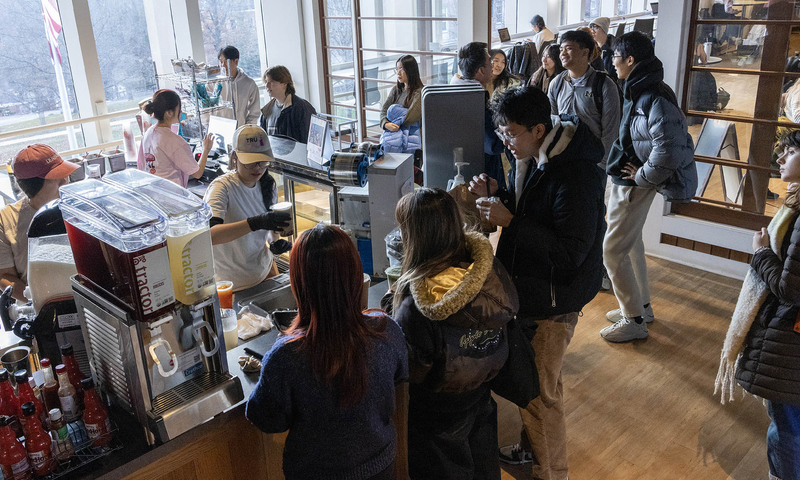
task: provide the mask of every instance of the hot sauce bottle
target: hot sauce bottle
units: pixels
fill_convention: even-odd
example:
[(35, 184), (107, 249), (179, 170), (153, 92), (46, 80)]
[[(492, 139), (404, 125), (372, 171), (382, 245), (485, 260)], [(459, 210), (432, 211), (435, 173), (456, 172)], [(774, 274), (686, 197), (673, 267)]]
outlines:
[(33, 468), (34, 474), (41, 476), (48, 474), (55, 468), (56, 464), (53, 460), (51, 447), (52, 439), (44, 430), (41, 425), (36, 419), (36, 408), (32, 402), (28, 402), (22, 405), (22, 412), (26, 419), (26, 440), (25, 442), (29, 460)]
[(67, 371), (65, 365), (58, 365), (56, 368), (59, 384), (58, 394), (62, 412), (63, 412), (66, 423), (74, 422), (80, 418), (78, 408), (76, 391), (69, 380)]
[(0, 415), (11, 417), (10, 424), (11, 428), (15, 431), (17, 437), (23, 437), (23, 432), (20, 423), (18, 420), (19, 401), (9, 380), (9, 374), (8, 370), (4, 368), (0, 368), (0, 398), (2, 398), (2, 402), (0, 405)]
[(42, 393), (45, 405), (48, 411), (56, 408), (60, 409), (60, 404), (58, 394), (58, 390), (59, 386), (53, 372), (50, 360), (47, 358), (43, 358), (40, 362), (44, 376), (44, 383), (42, 387)]
[(85, 377), (80, 370), (74, 355), (74, 350), (71, 344), (68, 343), (61, 346), (60, 349), (62, 357), (62, 363), (66, 366), (70, 383), (72, 384), (76, 391), (78, 403), (78, 410), (79, 412), (83, 410), (83, 392), (81, 382)]
[[(34, 392), (28, 381), (28, 374), (26, 370), (17, 370), (14, 375), (18, 390), (18, 400), (21, 405), (31, 401), (34, 405), (36, 410), (36, 418), (38, 418), (41, 425), (46, 429), (47, 421), (46, 412), (44, 408), (44, 404), (37, 397)], [(24, 430), (26, 420), (20, 408), (17, 413)]]
[(51, 434), (56, 446), (56, 455), (58, 460), (63, 461), (67, 460), (75, 454), (74, 444), (69, 434), (68, 428), (61, 411), (57, 408), (54, 408), (49, 411), (49, 419), (51, 427)]
[(111, 439), (111, 425), (107, 410), (100, 399), (94, 387), (93, 379), (87, 378), (82, 381), (85, 394), (85, 408), (83, 416), (83, 420), (89, 437), (92, 441), (93, 446), (100, 447), (107, 445)]
[(10, 417), (0, 416), (0, 471), (5, 479), (24, 480), (31, 480), (30, 465), (28, 460), (26, 451), (21, 442), (18, 441), (15, 434), (10, 425)]

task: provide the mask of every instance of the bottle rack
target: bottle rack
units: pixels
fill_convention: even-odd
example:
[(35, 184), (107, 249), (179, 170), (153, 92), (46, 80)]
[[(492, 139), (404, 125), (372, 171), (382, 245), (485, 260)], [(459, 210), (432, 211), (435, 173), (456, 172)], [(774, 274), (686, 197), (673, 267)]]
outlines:
[(157, 84), (159, 89), (167, 88), (175, 90), (181, 96), (181, 109), (187, 118), (182, 123), (185, 137), (202, 138), (207, 132), (208, 116), (232, 108), (232, 103), (219, 98), (211, 105), (203, 100), (198, 93), (198, 85), (203, 85), (207, 92), (214, 92), (221, 83), (223, 90), (230, 91), (230, 84), (231, 78), (227, 76), (210, 76), (204, 71), (199, 69), (192, 59), (182, 60), (184, 67), (182, 71), (173, 73), (156, 75)]
[(103, 439), (110, 438), (109, 442), (101, 447), (93, 447), (93, 440), (89, 439), (88, 435), (82, 421), (72, 422), (67, 426), (74, 448), (75, 453), (68, 459), (62, 461), (56, 460), (61, 453), (65, 453), (55, 440), (52, 441), (52, 463), (56, 465), (51, 473), (43, 476), (34, 475), (32, 471), (23, 472), (8, 480), (21, 480), (29, 478), (52, 480), (62, 478), (79, 468), (123, 448), (117, 427), (112, 420), (112, 431), (98, 438)]

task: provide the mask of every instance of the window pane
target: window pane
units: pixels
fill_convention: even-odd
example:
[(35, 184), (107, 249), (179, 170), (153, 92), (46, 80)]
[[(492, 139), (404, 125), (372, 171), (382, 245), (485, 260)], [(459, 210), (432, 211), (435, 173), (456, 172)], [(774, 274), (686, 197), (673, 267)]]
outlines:
[(330, 70), (329, 74), (351, 76), (354, 75), (353, 71), (354, 57), (353, 50), (336, 49), (332, 48), (327, 49), (328, 58), (328, 62)]
[(351, 4), (350, 0), (326, 0), (326, 6), (327, 16), (351, 16)]
[[(455, 56), (425, 55), (413, 55), (418, 62), (421, 79), (424, 85), (439, 84), (448, 84), (453, 76), (457, 73), (457, 61)], [(396, 81), (396, 63), (402, 55), (393, 53), (373, 52), (364, 52), (364, 62), (363, 69), (364, 77), (367, 78)]]
[[(779, 152), (774, 147), (779, 135), (789, 131), (780, 126), (777, 131), (772, 127), (759, 127), (759, 131), (755, 135), (763, 135), (766, 129), (771, 140), (764, 152), (751, 152), (750, 147), (754, 139), (754, 124), (714, 119), (705, 119), (688, 116), (689, 130), (695, 144), (695, 154), (714, 157), (747, 165), (753, 159), (752, 155), (763, 155), (770, 160), (768, 164), (777, 171), (776, 161)], [(754, 182), (748, 182), (750, 189), (754, 190), (753, 183), (758, 183), (758, 196), (761, 202), (766, 202), (766, 215), (773, 215), (775, 210), (770, 210), (770, 205), (776, 205), (776, 199), (769, 199), (767, 189), (779, 194), (781, 199), (785, 198), (785, 185), (781, 186), (779, 178), (774, 177), (777, 173), (747, 170), (731, 166), (715, 166), (702, 162), (697, 162), (698, 176), (698, 196), (714, 200), (742, 204), (744, 195), (754, 195), (746, 190), (744, 179), (749, 177)], [(782, 200), (777, 203), (778, 208)]]
[[(57, 54), (52, 61), (46, 34), (41, 0), (20, 0), (12, 2), (3, 2), (3, 15), (0, 19), (0, 30), (4, 42), (12, 40), (12, 45), (4, 45), (0, 61), (0, 68), (4, 73), (0, 78), (0, 131), (6, 132), (64, 121), (65, 117), (63, 106), (67, 106), (67, 114), (73, 119), (79, 118), (68, 57), (62, 33), (57, 34), (60, 62)], [(60, 151), (84, 146), (81, 126), (70, 129), (57, 129), (34, 133), (25, 136), (0, 140), (0, 163), (7, 163), (22, 148), (32, 143), (45, 143)], [(63, 88), (59, 88), (60, 78), (63, 78)]]
[(584, 18), (588, 21), (600, 16), (601, 0), (586, 0), (585, 7)]
[[(712, 0), (700, 0), (698, 10), (698, 18), (707, 19), (737, 19), (741, 20), (756, 19), (764, 19), (768, 18), (768, 2), (760, 0), (741, 0), (732, 2), (732, 4), (726, 7), (725, 3)], [(798, 3), (794, 0), (776, 0), (771, 2), (773, 13), (773, 19), (779, 19), (798, 18)]]
[(698, 65), (705, 65), (715, 67), (749, 69), (760, 69), (764, 39), (768, 33), (768, 27), (762, 23), (753, 25), (698, 25), (695, 42), (694, 54), (694, 63)]
[[(415, 51), (454, 52), (458, 50), (457, 37), (457, 22), (431, 21), (387, 20), (362, 20), (361, 26), (363, 47), (407, 51)], [(371, 52), (365, 52), (366, 56)]]
[(618, 15), (624, 15), (629, 13), (628, 10), (630, 0), (618, 0)]
[(327, 23), (328, 46), (343, 46), (352, 47), (353, 40), (352, 29), (352, 20), (328, 20)]
[(457, 0), (427, 1), (408, 1), (386, 0), (360, 0), (360, 10), (362, 16), (397, 17), (411, 16), (428, 17), (457, 17)]
[[(710, 111), (730, 115), (743, 116), (753, 118), (756, 100), (755, 92), (758, 91), (759, 77), (755, 75), (729, 74), (714, 72), (695, 71), (691, 73), (688, 106), (690, 110)], [(775, 114), (777, 117), (778, 110), (776, 104)]]
[(329, 78), (328, 81), (333, 94), (332, 99), (333, 102), (339, 104), (343, 104), (355, 106), (355, 80), (350, 80)]
[(256, 13), (253, 0), (199, 0), (206, 61), (213, 66), (218, 63), (218, 51), (229, 44), (238, 49), (240, 54), (239, 66), (250, 78), (260, 78), (262, 71), (256, 25)]
[[(90, 12), (106, 99), (109, 113), (136, 107), (141, 99), (148, 97), (156, 90), (156, 85), (143, 5), (142, 1), (119, 2), (112, 0), (88, 0)], [(115, 138), (121, 138), (121, 132), (115, 132)]]

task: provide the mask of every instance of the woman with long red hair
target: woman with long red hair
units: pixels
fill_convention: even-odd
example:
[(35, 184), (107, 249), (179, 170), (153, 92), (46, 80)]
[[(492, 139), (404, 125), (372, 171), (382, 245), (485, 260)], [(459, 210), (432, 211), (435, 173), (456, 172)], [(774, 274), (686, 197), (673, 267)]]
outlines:
[(392, 417), (395, 407), (395, 385), (408, 380), (408, 359), (403, 333), (395, 322), (384, 314), (362, 313), (360, 303), (363, 285), (362, 264), (352, 240), (339, 228), (321, 224), (302, 234), (293, 247), (290, 259), (290, 275), (292, 290), (298, 306), (298, 314), (291, 326), (264, 357), (261, 376), (247, 403), (246, 417), (267, 434), (289, 430), (284, 450), (283, 469), (286, 478), (394, 479), (396, 435)]

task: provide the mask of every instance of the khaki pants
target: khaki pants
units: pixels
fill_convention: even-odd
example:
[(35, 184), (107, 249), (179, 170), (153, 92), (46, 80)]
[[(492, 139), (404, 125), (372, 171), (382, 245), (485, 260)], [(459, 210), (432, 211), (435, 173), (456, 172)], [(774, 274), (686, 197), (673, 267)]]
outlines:
[[(568, 476), (566, 427), (563, 400), (563, 391), (561, 370), (564, 354), (573, 336), (579, 313), (575, 312), (536, 321), (537, 327), (532, 343), (535, 353), (540, 385), (540, 396), (530, 402), (525, 409), (520, 409), (524, 430), (527, 435), (533, 455), (532, 475), (534, 480), (566, 480)], [(523, 437), (523, 447), (526, 447)]]
[(650, 295), (647, 277), (647, 270), (642, 232), (649, 210), (656, 193), (654, 189), (612, 184), (607, 213), (607, 230), (603, 244), (603, 260), (623, 315), (629, 317), (644, 316), (643, 305), (650, 303)]

